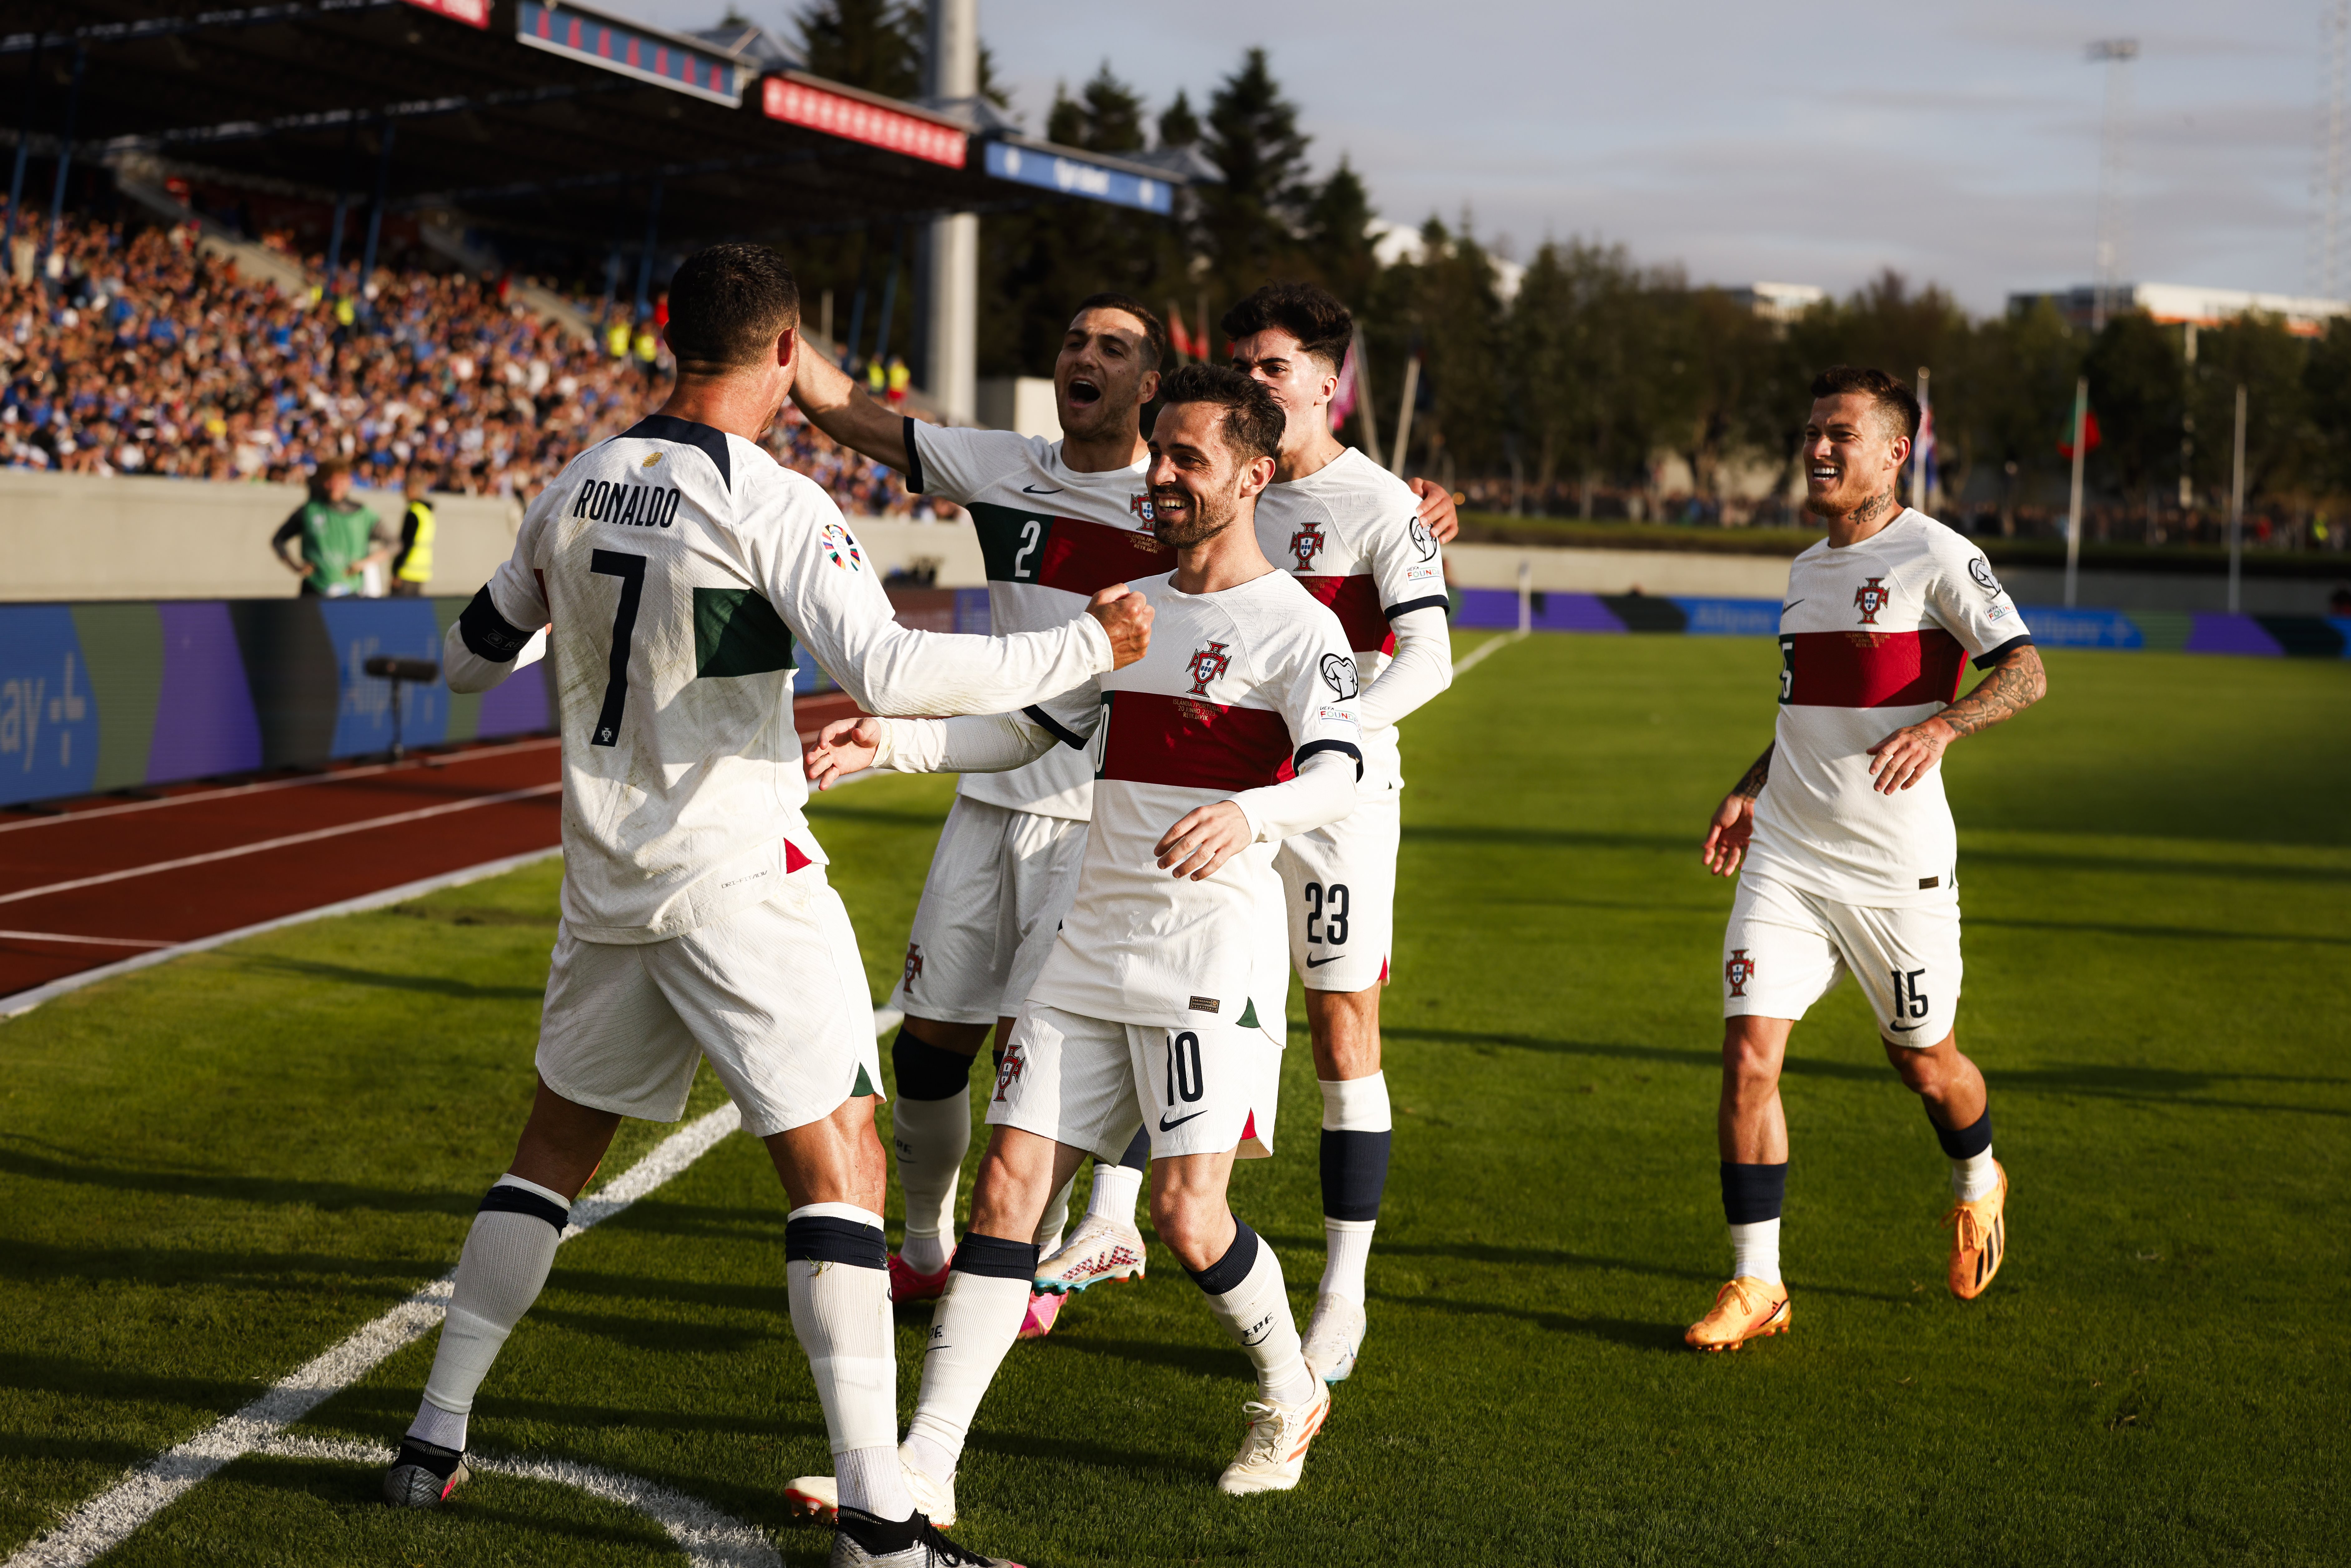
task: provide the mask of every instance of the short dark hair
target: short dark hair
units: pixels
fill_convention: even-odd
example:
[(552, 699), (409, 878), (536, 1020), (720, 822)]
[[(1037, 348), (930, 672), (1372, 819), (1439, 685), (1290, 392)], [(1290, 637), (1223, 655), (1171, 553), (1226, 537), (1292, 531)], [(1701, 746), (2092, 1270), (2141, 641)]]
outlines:
[(1134, 316), (1143, 328), (1147, 359), (1145, 371), (1158, 371), (1168, 358), (1169, 336), (1164, 322), (1143, 303), (1130, 295), (1114, 291), (1103, 291), (1090, 295), (1079, 302), (1071, 319), (1093, 309), (1115, 310)]
[(1848, 393), (1866, 394), (1882, 410), (1896, 418), (1899, 434), (1915, 443), (1923, 417), (1917, 397), (1907, 383), (1877, 369), (1840, 364), (1828, 367), (1813, 379), (1810, 390), (1814, 400)]
[(768, 246), (740, 243), (714, 246), (691, 255), (673, 276), (668, 293), (667, 340), (683, 373), (713, 374), (758, 363), (770, 353), (778, 336), (799, 322), (799, 295), (795, 278), (779, 256)]
[(1208, 364), (1185, 364), (1168, 372), (1160, 384), (1162, 408), (1197, 403), (1212, 404), (1225, 411), (1220, 422), (1227, 444), (1246, 463), (1260, 457), (1277, 457), (1286, 420), (1281, 407), (1259, 382), (1226, 366)]
[(1326, 361), (1335, 371), (1343, 362), (1353, 339), (1353, 324), (1351, 313), (1332, 294), (1311, 282), (1266, 284), (1227, 310), (1219, 325), (1228, 339), (1237, 339), (1269, 329), (1280, 329), (1294, 338), (1304, 350)]

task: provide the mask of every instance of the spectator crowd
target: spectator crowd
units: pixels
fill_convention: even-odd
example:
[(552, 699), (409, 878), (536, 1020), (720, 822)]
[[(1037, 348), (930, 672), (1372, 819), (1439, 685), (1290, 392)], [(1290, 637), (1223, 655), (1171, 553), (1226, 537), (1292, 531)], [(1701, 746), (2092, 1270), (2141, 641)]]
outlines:
[[(152, 474), (199, 479), (300, 482), (322, 463), (341, 460), (361, 486), (396, 489), (420, 469), (439, 490), (531, 498), (577, 453), (625, 429), (664, 400), (671, 378), (665, 353), (651, 363), (607, 351), (507, 298), (499, 284), (455, 274), (381, 269), (362, 285), (348, 267), (340, 291), (327, 289), (320, 258), (311, 257), (308, 295), (290, 296), (198, 249), (191, 227), (126, 229), (68, 215), (38, 279), (34, 245), (47, 215), (27, 204), (0, 287), (0, 458), (7, 466), (93, 474)], [(915, 509), (897, 475), (837, 446), (788, 407), (767, 443), (779, 461), (817, 479), (851, 516), (909, 515)]]

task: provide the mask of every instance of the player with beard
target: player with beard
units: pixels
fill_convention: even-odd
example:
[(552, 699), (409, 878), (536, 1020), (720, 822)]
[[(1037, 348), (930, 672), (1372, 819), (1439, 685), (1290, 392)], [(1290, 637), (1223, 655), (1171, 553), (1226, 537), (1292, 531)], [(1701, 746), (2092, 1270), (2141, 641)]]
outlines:
[(1176, 571), (1135, 585), (1155, 609), (1154, 650), (1136, 665), (1012, 715), (979, 719), (842, 721), (828, 727), (809, 765), (817, 784), (868, 765), (914, 771), (1003, 769), (1061, 744), (1092, 759), (1096, 795), (1074, 903), (1015, 1024), (987, 1116), (995, 1132), (974, 1188), (972, 1215), (934, 1320), (918, 1409), (901, 1450), (911, 1490), (934, 1521), (954, 1519), (953, 1479), (976, 1410), (1017, 1332), (1037, 1260), (1033, 1228), (1047, 1201), (1087, 1154), (1115, 1155), (1140, 1125), (1150, 1139), (1153, 1223), (1256, 1367), (1259, 1396), (1245, 1405), (1249, 1435), (1218, 1485), (1232, 1495), (1294, 1488), (1332, 1396), (1307, 1368), (1273, 1249), (1231, 1214), (1225, 1194), (1237, 1155), (1270, 1152), (1280, 1043), (1265, 1023), (1279, 1015), (1288, 983), (1280, 949), (1264, 939), (1282, 888), (1272, 863), (1280, 843), (1354, 810), (1361, 761), (1353, 662), (1338, 619), (1261, 554), (1250, 514), (1274, 471), (1284, 416), (1262, 388), (1224, 367), (1186, 366), (1169, 374), (1150, 448), (1154, 533), (1177, 553)]
[[(1174, 559), (1152, 535), (1140, 413), (1156, 395), (1168, 349), (1165, 327), (1139, 300), (1105, 292), (1081, 300), (1056, 358), (1053, 379), (1061, 440), (931, 424), (888, 411), (827, 361), (804, 359), (794, 398), (828, 436), (904, 474), (911, 492), (963, 505), (972, 515), (988, 576), (992, 630), (998, 633), (1061, 624), (1100, 587), (1173, 568)], [(893, 1001), (906, 1016), (891, 1051), (897, 1082), (893, 1145), (907, 1206), (905, 1239), (890, 1269), (898, 1301), (933, 1300), (946, 1284), (958, 1178), (970, 1139), (969, 1072), (992, 1025), (1001, 1051), (1013, 1017), (1043, 964), (1071, 895), (1091, 810), (1092, 774), (1081, 756), (1058, 748), (1011, 772), (967, 774), (934, 854)], [(1143, 1274), (1145, 1254), (1134, 1217), (1144, 1155), (1139, 1143), (1117, 1164), (1098, 1164), (1088, 1215), (1062, 1249), (1069, 1192), (1057, 1192), (1034, 1237), (1048, 1260), (1023, 1325), (1023, 1338), (1048, 1332), (1068, 1289)], [(1448, 538), (1458, 526), (1449, 495), (1422, 482), (1429, 528)]]
[[(1743, 867), (1724, 939), (1723, 1072), (1718, 1120), (1722, 1196), (1734, 1253), (1732, 1277), (1685, 1340), (1712, 1353), (1786, 1331), (1792, 1313), (1778, 1252), (1790, 1140), (1777, 1085), (1794, 1021), (1850, 971), (1876, 1012), (1886, 1057), (1923, 1104), (1951, 1167), (1949, 1289), (1963, 1301), (1982, 1293), (2004, 1260), (2007, 1174), (1994, 1159), (1984, 1077), (1955, 1044), (1961, 971), (1955, 831), (1938, 765), (1949, 744), (2017, 715), (2046, 693), (2045, 672), (2018, 611), (1975, 545), (1894, 498), (1921, 418), (1909, 388), (1879, 371), (1836, 365), (1817, 377), (1803, 441), (1808, 510), (1826, 522), (1829, 536), (1793, 559), (1781, 618), (1782, 666), (1775, 739), (1717, 810), (1701, 852), (1711, 873), (1727, 877)], [(1969, 661), (1991, 673), (1962, 699), (1957, 690)]]
[(1333, 296), (1314, 285), (1276, 284), (1259, 288), (1222, 317), (1234, 367), (1256, 379), (1284, 409), (1287, 421), (1276, 476), (1255, 510), (1259, 548), (1340, 618), (1362, 677), (1364, 766), (1356, 810), (1347, 817), (1284, 842), (1276, 862), (1286, 888), (1288, 951), (1301, 980), (1322, 1101), (1321, 1168), (1327, 1258), (1304, 1343), (1308, 1363), (1326, 1383), (1341, 1382), (1353, 1372), (1366, 1327), (1365, 1267), (1388, 1171), (1391, 1115), (1381, 1056), (1380, 998), (1389, 976), (1403, 781), (1397, 722), (1447, 688), (1452, 678), (1447, 601), (1437, 541), (1416, 516), (1413, 492), (1374, 460), (1338, 441), (1327, 413), (1354, 329), (1351, 314)]

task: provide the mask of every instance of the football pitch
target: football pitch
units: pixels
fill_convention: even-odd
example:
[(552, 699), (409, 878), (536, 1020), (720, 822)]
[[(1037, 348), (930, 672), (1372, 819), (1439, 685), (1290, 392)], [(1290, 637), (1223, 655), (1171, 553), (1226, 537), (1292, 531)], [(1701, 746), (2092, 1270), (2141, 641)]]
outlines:
[[(1779, 654), (1770, 641), (1547, 635), (1501, 648), (1410, 725), (1395, 980), (1384, 1003), (1395, 1160), (1370, 1274), (1372, 1331), (1296, 1493), (1232, 1500), (1213, 1487), (1238, 1439), (1246, 1368), (1174, 1260), (1155, 1248), (1150, 1279), (1075, 1298), (1049, 1340), (1017, 1346), (980, 1416), (959, 1481), (960, 1540), (1031, 1563), (2322, 1563), (2351, 1558), (2351, 1354), (2345, 1349), (2351, 1180), (2351, 667), (2321, 662), (2052, 652), (2047, 701), (1950, 755), (1969, 967), (1959, 1041), (1985, 1070), (2011, 1197), (2008, 1263), (1982, 1301), (1957, 1303), (1943, 1286), (1946, 1164), (1849, 986), (1799, 1027), (1784, 1086), (1793, 1147), (1784, 1241), (1793, 1333), (1714, 1358), (1679, 1345), (1727, 1270), (1713, 1145), (1720, 931), (1731, 894), (1697, 862), (1705, 815), (1769, 737)], [(552, 862), (387, 911), (308, 925), (88, 988), (0, 1027), (0, 1557), (444, 1274), (525, 1114), (559, 873)], [(472, 1429), (479, 1453), (566, 1460), (669, 1489), (775, 1537), (787, 1563), (822, 1562), (831, 1533), (787, 1523), (782, 1484), (828, 1464), (820, 1415), (786, 1314), (782, 1196), (762, 1149), (738, 1134), (559, 1254), (549, 1289), (485, 1385)], [(377, 1468), (287, 1443), (234, 1460), (130, 1535), (109, 1564), (677, 1563), (680, 1549), (645, 1513), (557, 1480), (491, 1472), (429, 1515), (381, 1507)], [(875, 996), (887, 995), (951, 780), (883, 777), (827, 798), (811, 813), (858, 926)], [(1279, 1249), (1302, 1324), (1321, 1259), (1312, 1069), (1294, 998), (1278, 1157), (1239, 1167), (1233, 1206)], [(427, 1334), (314, 1409), (292, 1437), (388, 1446), (411, 1418), (432, 1354)], [(910, 1411), (929, 1310), (900, 1311), (901, 1411)], [(622, 1173), (671, 1129), (629, 1123), (603, 1176)]]

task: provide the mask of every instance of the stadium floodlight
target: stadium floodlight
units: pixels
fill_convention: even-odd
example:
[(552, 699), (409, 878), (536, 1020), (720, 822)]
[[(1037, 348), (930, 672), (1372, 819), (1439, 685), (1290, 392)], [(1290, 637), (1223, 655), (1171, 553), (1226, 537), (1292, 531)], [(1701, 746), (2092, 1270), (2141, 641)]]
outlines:
[(2118, 277), (2123, 240), (2120, 184), (2123, 129), (2129, 113), (2130, 78), (2126, 68), (2141, 51), (2137, 38), (2110, 38), (2093, 41), (2086, 48), (2085, 58), (2106, 66), (2096, 214), (2095, 256), (2091, 317), (2092, 331), (2103, 329)]

